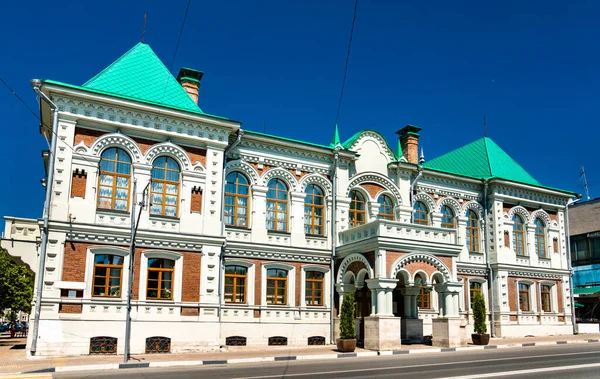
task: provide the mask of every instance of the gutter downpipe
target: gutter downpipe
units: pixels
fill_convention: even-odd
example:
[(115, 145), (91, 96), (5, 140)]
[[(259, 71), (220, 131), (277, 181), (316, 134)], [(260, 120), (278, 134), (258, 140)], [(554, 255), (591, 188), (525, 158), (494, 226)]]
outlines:
[(411, 207), (413, 209), (411, 212), (411, 223), (415, 222), (414, 221), (414, 192), (416, 188), (416, 186), (420, 178), (422, 177), (423, 173), (423, 169), (422, 165), (418, 165), (418, 174), (411, 185), (410, 197)]
[[(237, 139), (226, 148), (223, 154), (223, 162), (222, 185), (220, 218), (222, 230), (221, 235), (225, 238), (224, 210), (226, 179), (226, 174), (225, 169), (227, 162), (227, 154), (231, 151), (240, 143), (244, 133), (242, 129), (240, 128), (237, 133)], [(218, 305), (219, 328), (221, 327), (222, 311), (221, 313), (222, 303), (222, 288), (224, 269), (224, 260), (225, 250), (227, 243), (226, 239), (225, 239), (221, 248), (221, 253), (219, 261), (219, 275), (218, 298), (219, 296)]]
[(334, 312), (335, 296), (335, 260), (337, 241), (337, 171), (339, 156), (339, 148), (334, 150), (333, 174), (332, 181), (332, 219), (331, 234), (332, 252), (330, 266), (330, 287), (331, 295), (330, 302), (331, 300), (330, 311), (330, 343), (335, 345), (334, 336), (334, 322), (335, 316)]
[(577, 334), (578, 330), (576, 322), (574, 302), (574, 287), (573, 278), (574, 274), (572, 266), (571, 256), (570, 241), (570, 228), (569, 215), (568, 210), (570, 205), (572, 205), (581, 200), (581, 197), (579, 197), (574, 201), (571, 197), (567, 203), (565, 212), (566, 222), (566, 235), (567, 261), (569, 273), (570, 287), (570, 296), (571, 314), (572, 320), (573, 334)]
[(484, 246), (486, 257), (486, 264), (488, 272), (489, 284), (490, 292), (490, 314), (491, 318), (490, 331), (491, 337), (495, 337), (495, 323), (494, 300), (494, 274), (489, 259), (488, 224), (488, 193), (489, 185), (488, 180), (483, 180), (484, 188), (483, 198), (484, 205)]
[(37, 288), (34, 311), (34, 321), (30, 351), (31, 355), (34, 356), (37, 350), (37, 341), (39, 333), (39, 328), (44, 277), (46, 253), (47, 249), (49, 229), (49, 216), (54, 173), (58, 127), (58, 115), (59, 111), (57, 105), (50, 100), (47, 95), (40, 90), (42, 84), (39, 79), (34, 79), (30, 82), (33, 87), (34, 92), (51, 107), (53, 114), (52, 131), (50, 149), (51, 158), (48, 161), (48, 168), (45, 198), (43, 212), (43, 223), (39, 264), (37, 275)]

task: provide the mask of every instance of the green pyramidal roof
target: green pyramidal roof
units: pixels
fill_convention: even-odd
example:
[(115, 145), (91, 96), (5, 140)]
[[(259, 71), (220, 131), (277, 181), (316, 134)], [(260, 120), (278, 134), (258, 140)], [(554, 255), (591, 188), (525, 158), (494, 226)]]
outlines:
[(532, 185), (540, 186), (542, 185), (526, 171), (491, 139), (486, 136), (473, 142), (427, 162), (423, 165), (425, 168), (459, 175), (479, 179), (486, 179), (497, 178)]
[(182, 110), (203, 114), (202, 110), (198, 106), (189, 96), (154, 52), (148, 44), (139, 43), (102, 71), (84, 84), (82, 87), (87, 89), (101, 91), (134, 99), (144, 102), (161, 105)]

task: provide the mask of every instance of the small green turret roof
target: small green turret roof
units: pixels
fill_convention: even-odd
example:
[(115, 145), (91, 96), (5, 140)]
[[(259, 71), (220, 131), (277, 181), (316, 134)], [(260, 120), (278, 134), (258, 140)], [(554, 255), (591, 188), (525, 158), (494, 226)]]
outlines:
[(423, 166), (428, 169), (479, 179), (488, 179), (497, 178), (537, 186), (542, 186), (539, 182), (523, 168), (491, 139), (487, 137), (484, 137), (427, 162)]
[(340, 140), (337, 122), (335, 125), (334, 133), (332, 141), (329, 146), (330, 147), (335, 149), (336, 148), (344, 149), (343, 148), (343, 147)]
[(153, 104), (158, 104), (169, 107), (196, 113), (204, 114), (198, 106), (189, 96), (154, 52), (149, 45), (140, 42), (98, 74), (85, 83), (82, 87), (91, 90), (100, 91)]

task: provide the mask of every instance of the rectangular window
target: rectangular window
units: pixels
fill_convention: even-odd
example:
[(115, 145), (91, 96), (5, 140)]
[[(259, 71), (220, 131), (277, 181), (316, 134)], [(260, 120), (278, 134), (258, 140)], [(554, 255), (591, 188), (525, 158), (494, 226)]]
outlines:
[(545, 312), (551, 312), (551, 287), (547, 285), (542, 285), (541, 288), (541, 294), (542, 310)]
[(476, 292), (482, 293), (482, 284), (478, 282), (470, 282), (470, 301), (471, 307), (472, 309), (473, 301)]
[(242, 266), (232, 265), (225, 266), (225, 286), (224, 297), (226, 303), (245, 303), (246, 301), (247, 268)]
[(112, 297), (121, 297), (122, 270), (124, 257), (119, 255), (99, 254), (94, 254), (94, 261), (93, 296)]
[(518, 286), (519, 290), (519, 304), (520, 310), (526, 312), (530, 311), (529, 291), (530, 287), (529, 285), (521, 283), (520, 282)]
[(305, 304), (309, 306), (319, 306), (323, 305), (324, 278), (324, 273), (320, 272), (312, 271), (307, 271), (306, 273)]
[(267, 269), (267, 276), (266, 299), (267, 304), (280, 305), (287, 305), (287, 287), (288, 271), (283, 269)]
[(147, 299), (164, 300), (172, 300), (173, 298), (174, 260), (164, 259), (152, 258), (148, 260), (147, 295), (146, 294)]
[(430, 292), (426, 290), (424, 286), (419, 286), (420, 290), (420, 292), (417, 298), (417, 305), (419, 309), (430, 309), (431, 307), (430, 296)]

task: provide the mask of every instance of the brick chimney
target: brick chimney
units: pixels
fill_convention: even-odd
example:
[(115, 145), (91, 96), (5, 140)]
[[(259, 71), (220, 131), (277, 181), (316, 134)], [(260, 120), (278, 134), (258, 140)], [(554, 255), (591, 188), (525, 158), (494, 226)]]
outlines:
[(404, 157), (409, 163), (418, 164), (419, 160), (418, 152), (418, 148), (419, 132), (422, 128), (412, 125), (408, 125), (396, 132), (399, 135), (400, 143)]
[(177, 77), (178, 81), (193, 101), (198, 104), (199, 91), (200, 85), (200, 81), (203, 76), (203, 72), (187, 68), (181, 68)]

